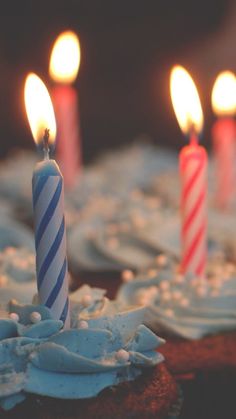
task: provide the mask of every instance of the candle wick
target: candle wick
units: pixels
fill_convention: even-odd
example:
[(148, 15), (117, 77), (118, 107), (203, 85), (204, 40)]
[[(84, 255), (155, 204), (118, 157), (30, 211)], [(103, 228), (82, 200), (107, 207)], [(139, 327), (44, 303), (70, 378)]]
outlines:
[(193, 126), (191, 126), (189, 134), (190, 134), (190, 144), (193, 145), (197, 145), (198, 143), (198, 139), (195, 128), (194, 124), (191, 125)]
[(43, 139), (43, 148), (44, 156), (44, 160), (49, 160), (49, 142), (50, 130), (46, 128), (45, 131)]

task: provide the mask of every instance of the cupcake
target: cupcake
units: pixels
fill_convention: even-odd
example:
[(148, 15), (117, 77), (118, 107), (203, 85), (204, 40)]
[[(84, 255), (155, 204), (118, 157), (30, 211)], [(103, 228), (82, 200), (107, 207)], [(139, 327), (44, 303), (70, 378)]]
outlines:
[(11, 410), (9, 417), (18, 417), (24, 412), (29, 412), (30, 406), (35, 406), (38, 417), (43, 417), (53, 406), (61, 417), (87, 417), (123, 417), (166, 418), (173, 408), (178, 410), (176, 404), (178, 393), (175, 382), (165, 368), (162, 355), (155, 350), (165, 342), (142, 324), (144, 313), (144, 308), (131, 308), (125, 311), (120, 311), (117, 304), (109, 301), (104, 295), (104, 291), (84, 286), (71, 295), (71, 329), (64, 331), (62, 322), (53, 320), (48, 309), (37, 304), (20, 305), (15, 301), (10, 301), (1, 319), (0, 338), (0, 357), (1, 361), (0, 380), (0, 403), (2, 410), (0, 417), (8, 417), (6, 410)]
[[(236, 265), (228, 261), (223, 254), (219, 253), (209, 260), (206, 278), (202, 279), (191, 275), (183, 275), (178, 273), (178, 265), (166, 258), (165, 267), (142, 273), (120, 287), (117, 298), (118, 302), (124, 307), (131, 304), (139, 304), (146, 307), (145, 324), (153, 330), (163, 336), (168, 337), (169, 341), (166, 350), (166, 358), (172, 372), (178, 373), (200, 369), (204, 370), (208, 366), (217, 369), (219, 365), (235, 365), (234, 353), (233, 348), (235, 344), (236, 318), (235, 312), (236, 304)], [(233, 356), (228, 356), (230, 352), (230, 345)], [(196, 357), (196, 351), (200, 353)], [(216, 346), (213, 342), (218, 342)], [(228, 342), (226, 346), (223, 342)], [(174, 364), (171, 360), (175, 359)]]

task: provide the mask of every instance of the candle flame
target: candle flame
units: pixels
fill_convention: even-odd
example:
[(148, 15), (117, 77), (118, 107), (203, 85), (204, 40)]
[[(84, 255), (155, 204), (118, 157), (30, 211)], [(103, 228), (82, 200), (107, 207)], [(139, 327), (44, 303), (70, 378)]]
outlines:
[(233, 116), (236, 110), (236, 79), (235, 74), (229, 71), (224, 71), (219, 74), (216, 79), (212, 91), (212, 106), (213, 110), (217, 116), (231, 115)]
[(76, 78), (79, 69), (80, 61), (80, 47), (79, 40), (77, 36), (73, 31), (67, 31), (60, 34), (56, 40), (52, 50), (50, 61), (49, 69), (49, 73), (51, 77), (55, 82), (64, 83), (73, 83)]
[(53, 144), (55, 142), (56, 132), (56, 124), (54, 112), (50, 96), (46, 87), (40, 78), (34, 73), (30, 73), (27, 77), (25, 83), (24, 95), (25, 99), (25, 103), (26, 111), (33, 137), (35, 141), (38, 145), (42, 143), (45, 135), (46, 130), (49, 130), (49, 144)]
[(193, 80), (189, 74), (183, 67), (179, 66), (175, 66), (171, 71), (170, 82), (170, 90), (172, 102), (175, 114), (181, 129), (185, 134), (190, 134), (193, 128), (196, 133), (200, 133), (202, 131), (203, 123), (203, 115), (200, 101), (197, 89), (195, 85)]

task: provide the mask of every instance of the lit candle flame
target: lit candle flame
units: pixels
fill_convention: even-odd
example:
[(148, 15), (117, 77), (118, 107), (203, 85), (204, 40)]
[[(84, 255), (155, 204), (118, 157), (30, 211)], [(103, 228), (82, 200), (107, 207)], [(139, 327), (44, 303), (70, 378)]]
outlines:
[(236, 110), (236, 79), (235, 74), (229, 71), (224, 71), (219, 74), (215, 81), (212, 92), (212, 106), (213, 110), (217, 116), (222, 116), (226, 115), (233, 116)]
[(25, 99), (25, 103), (26, 111), (33, 137), (37, 145), (43, 144), (45, 134), (49, 129), (49, 136), (48, 141), (51, 145), (55, 142), (56, 132), (56, 124), (54, 112), (50, 96), (46, 87), (40, 78), (34, 73), (30, 73), (27, 77), (25, 83), (24, 95)]
[(203, 115), (200, 101), (198, 93), (195, 85), (191, 77), (187, 71), (183, 67), (179, 66), (175, 66), (171, 71), (170, 82), (170, 89), (172, 102), (175, 114), (181, 129), (185, 134), (191, 134), (192, 129), (197, 133), (201, 133), (203, 126)]
[(49, 69), (49, 73), (52, 79), (56, 82), (69, 84), (74, 82), (75, 78), (76, 79), (79, 68), (80, 62), (80, 47), (79, 40), (77, 36), (74, 32), (70, 31), (66, 31), (59, 35), (54, 44), (51, 55)]

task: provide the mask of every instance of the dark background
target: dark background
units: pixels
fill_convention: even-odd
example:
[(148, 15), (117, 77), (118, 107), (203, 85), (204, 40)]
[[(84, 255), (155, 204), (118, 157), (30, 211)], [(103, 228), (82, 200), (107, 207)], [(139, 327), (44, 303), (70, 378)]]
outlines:
[(81, 47), (81, 65), (75, 85), (79, 93), (84, 161), (90, 161), (99, 151), (129, 142), (142, 133), (148, 134), (155, 143), (178, 147), (183, 144), (183, 139), (174, 116), (169, 96), (169, 72), (172, 65), (179, 63), (185, 66), (191, 73), (198, 87), (202, 102), (205, 118), (204, 144), (210, 146), (210, 129), (213, 119), (210, 107), (210, 94), (213, 81), (219, 70), (230, 69), (235, 70), (236, 2), (228, 0), (164, 0), (125, 0), (115, 1), (111, 0), (23, 1), (16, 2), (10, 0), (1, 4), (0, 29), (0, 113), (0, 154), (3, 158), (12, 146), (34, 148), (25, 114), (23, 99), (23, 88), (25, 75), (30, 71), (38, 73), (49, 87), (48, 64), (51, 47), (56, 37), (63, 29), (73, 29), (79, 34)]

